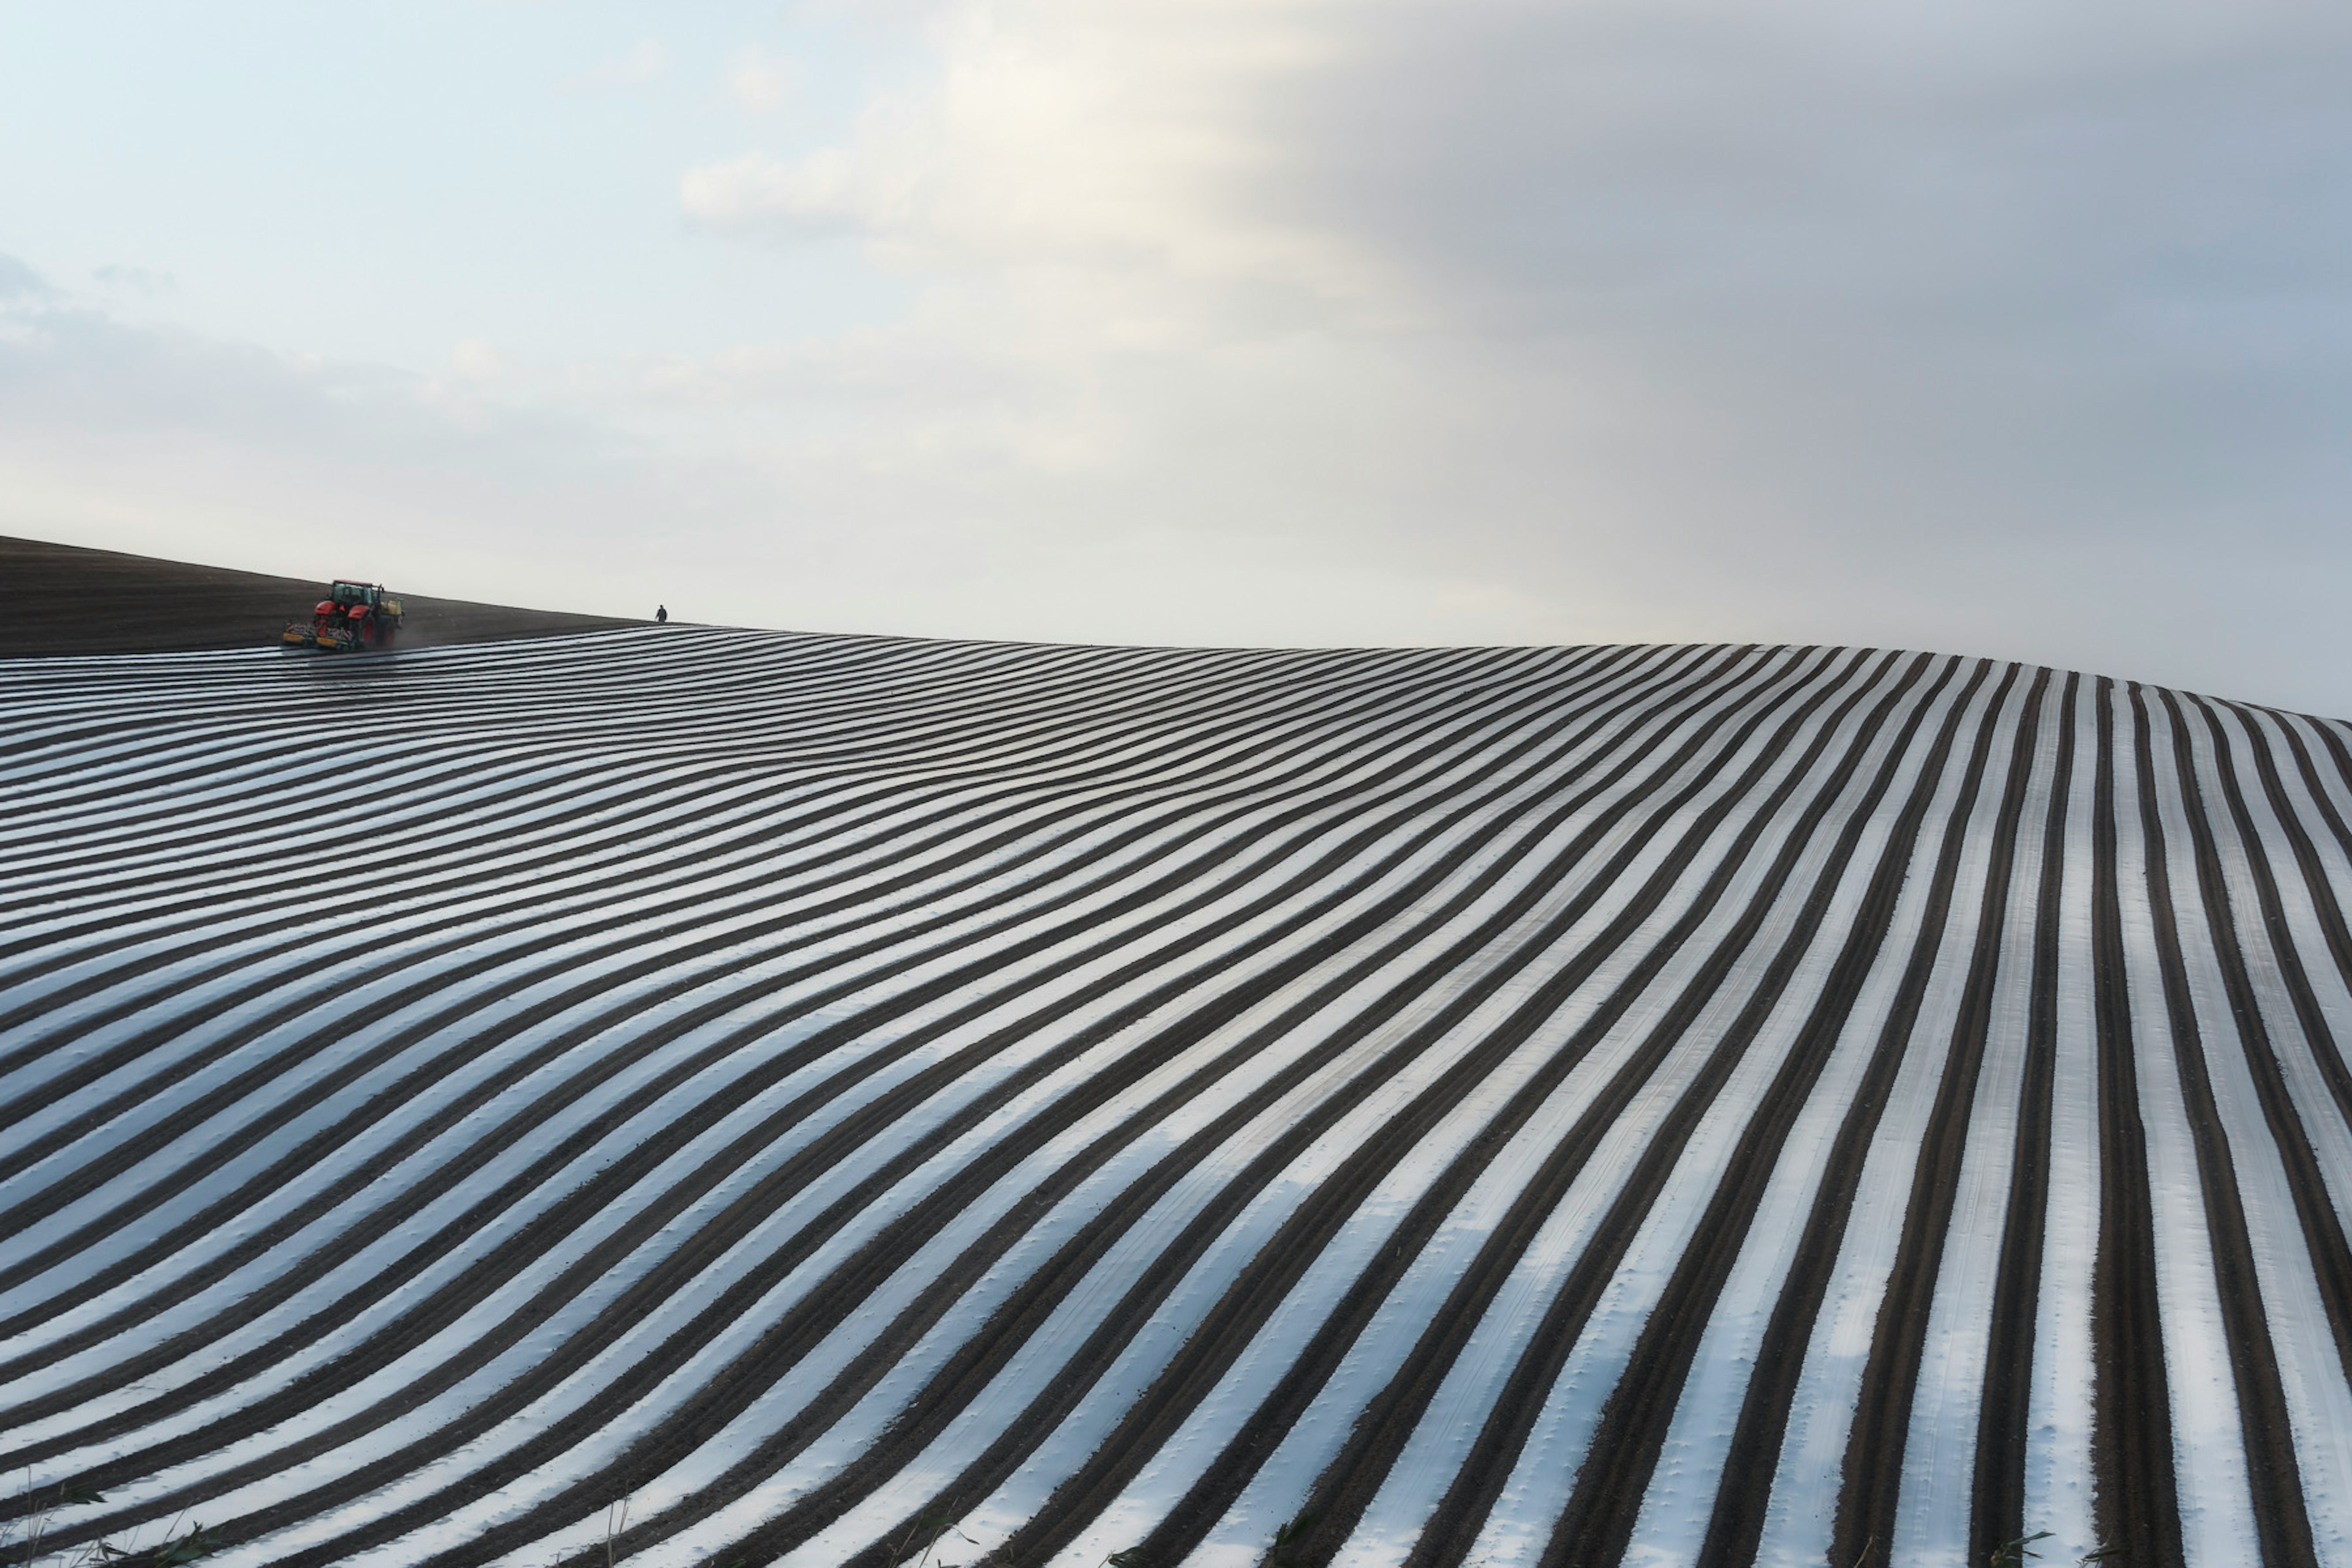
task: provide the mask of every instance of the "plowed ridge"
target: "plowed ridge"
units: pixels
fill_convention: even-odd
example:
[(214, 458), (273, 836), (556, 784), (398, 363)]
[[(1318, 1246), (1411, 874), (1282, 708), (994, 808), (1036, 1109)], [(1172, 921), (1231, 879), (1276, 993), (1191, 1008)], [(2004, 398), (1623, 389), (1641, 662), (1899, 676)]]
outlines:
[(1975, 1563), (2030, 1531), (2053, 1561), (2109, 1544), (2130, 1564), (2352, 1563), (2352, 751), (2339, 724), (2032, 667), (1875, 650), (1713, 647), (1278, 652), (970, 645), (667, 628), (339, 660), (237, 653), (0, 663), (0, 1458), (15, 1515), (67, 1482), (104, 1496), (53, 1513), (51, 1551), (205, 1524), (222, 1565), (886, 1564), (952, 1520), (947, 1563), (1255, 1564), (1298, 1515), (1290, 1558), (1349, 1564)]

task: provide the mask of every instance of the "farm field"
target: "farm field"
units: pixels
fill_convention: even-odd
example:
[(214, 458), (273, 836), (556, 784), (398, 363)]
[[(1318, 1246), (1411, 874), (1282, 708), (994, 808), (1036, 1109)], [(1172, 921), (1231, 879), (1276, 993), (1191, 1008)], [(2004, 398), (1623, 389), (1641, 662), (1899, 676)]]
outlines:
[(204, 1526), (220, 1568), (895, 1563), (1146, 1564), (1334, 1565), (1976, 1564), (2022, 1535), (2053, 1563), (2111, 1546), (2130, 1564), (2352, 1564), (2352, 731), (2341, 723), (2027, 665), (1876, 649), (1710, 646), (1280, 651), (1085, 647), (793, 635), (668, 626), (336, 658), (255, 650), (0, 659), (0, 1462), (17, 1528), (38, 1507), (56, 1558)]
[[(308, 619), (326, 584), (0, 535), (0, 658), (65, 654), (185, 651), (275, 646), (286, 621)], [(398, 639), (406, 647), (580, 632), (633, 624), (612, 619), (454, 600), (409, 593), (402, 595), (408, 612)]]

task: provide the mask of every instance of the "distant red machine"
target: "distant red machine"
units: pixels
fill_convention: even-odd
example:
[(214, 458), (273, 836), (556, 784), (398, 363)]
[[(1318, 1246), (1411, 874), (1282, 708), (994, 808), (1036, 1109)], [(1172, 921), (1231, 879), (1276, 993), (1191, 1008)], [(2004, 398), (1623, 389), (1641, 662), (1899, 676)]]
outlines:
[(378, 584), (337, 580), (330, 587), (327, 597), (318, 603), (310, 622), (289, 622), (281, 638), (286, 647), (312, 647), (330, 651), (354, 651), (384, 646), (400, 626), (403, 616), (402, 602)]

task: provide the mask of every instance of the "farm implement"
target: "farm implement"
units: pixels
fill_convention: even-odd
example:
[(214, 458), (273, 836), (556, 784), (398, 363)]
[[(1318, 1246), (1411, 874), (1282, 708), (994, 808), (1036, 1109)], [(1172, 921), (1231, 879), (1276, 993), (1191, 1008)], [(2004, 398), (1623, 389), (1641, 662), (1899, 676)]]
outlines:
[(383, 646), (399, 627), (403, 615), (402, 602), (377, 584), (337, 580), (331, 585), (327, 597), (318, 603), (310, 621), (289, 621), (281, 637), (285, 647), (311, 647), (330, 651), (354, 651)]

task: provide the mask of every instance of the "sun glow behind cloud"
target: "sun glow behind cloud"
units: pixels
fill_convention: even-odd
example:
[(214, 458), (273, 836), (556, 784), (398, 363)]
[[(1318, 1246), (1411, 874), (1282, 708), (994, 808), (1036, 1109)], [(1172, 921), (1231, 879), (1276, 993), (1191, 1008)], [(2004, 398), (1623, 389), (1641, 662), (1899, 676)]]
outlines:
[[(329, 161), (387, 170), (373, 195), (313, 178), (319, 230), (236, 272), (229, 229), (117, 219), (144, 247), (100, 257), (57, 195), (0, 230), (50, 292), (17, 291), (0, 369), (10, 528), (267, 566), (334, 571), (361, 541), (436, 590), (511, 596), (554, 583), (580, 607), (626, 610), (649, 591), (700, 618), (950, 635), (1246, 642), (1755, 638), (1942, 647), (2055, 661), (2352, 712), (2330, 598), (2351, 561), (2333, 519), (2345, 487), (2347, 148), (2345, 26), (2304, 6), (1901, 12), (1846, 5), (1403, 4), (943, 2), (708, 16), (650, 37), (637, 14), (422, 10), (370, 68), (445, 107), (404, 156), (359, 119), (311, 127)], [(186, 280), (150, 296), (75, 283), (76, 253)], [(279, 66), (216, 61), (208, 91), (285, 94)], [(461, 24), (496, 36), (461, 62), (434, 57)], [(351, 236), (394, 213), (381, 257), (353, 257)]]

